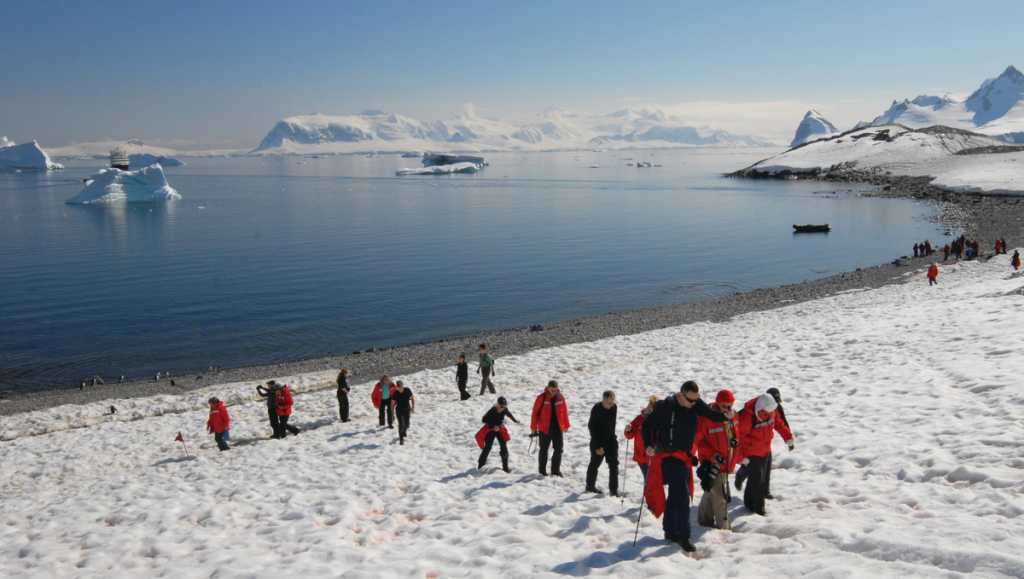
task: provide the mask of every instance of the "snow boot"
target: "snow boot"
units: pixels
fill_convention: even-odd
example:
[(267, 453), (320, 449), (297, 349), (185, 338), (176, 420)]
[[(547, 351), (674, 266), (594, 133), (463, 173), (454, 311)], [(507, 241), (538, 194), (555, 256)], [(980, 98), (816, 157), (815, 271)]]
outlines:
[(743, 491), (743, 486), (746, 480), (749, 476), (749, 469), (745, 464), (736, 470), (735, 477), (735, 488), (739, 491)]
[(691, 553), (695, 552), (696, 548), (690, 540), (687, 540), (679, 540), (675, 542), (681, 547), (684, 552)]
[(596, 487), (587, 487), (584, 492), (592, 493), (598, 495), (603, 495), (603, 491), (600, 489)]

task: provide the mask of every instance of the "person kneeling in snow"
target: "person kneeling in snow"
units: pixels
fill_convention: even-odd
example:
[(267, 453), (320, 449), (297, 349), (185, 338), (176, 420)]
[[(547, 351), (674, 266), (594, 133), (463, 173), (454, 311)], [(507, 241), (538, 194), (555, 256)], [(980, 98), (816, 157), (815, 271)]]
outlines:
[(735, 398), (730, 390), (724, 389), (719, 391), (711, 408), (720, 412), (728, 419), (724, 422), (715, 422), (702, 416), (698, 418), (695, 444), (701, 464), (697, 471), (704, 493), (698, 509), (698, 521), (702, 526), (728, 530), (730, 526), (728, 515), (728, 504), (730, 496), (728, 486), (728, 475), (733, 471), (738, 440), (735, 424), (732, 419), (734, 415), (732, 408)]
[(739, 415), (739, 437), (738, 456), (742, 458), (741, 467), (737, 473), (735, 482), (737, 490), (743, 490), (744, 481), (747, 481), (744, 493), (744, 504), (748, 510), (762, 516), (766, 515), (765, 502), (768, 491), (768, 480), (769, 458), (771, 454), (771, 443), (777, 430), (792, 451), (795, 446), (792, 434), (777, 411), (778, 404), (770, 394), (763, 394), (746, 403)]
[(478, 469), (482, 469), (486, 465), (487, 459), (496, 439), (499, 443), (502, 468), (506, 473), (511, 471), (508, 464), (509, 455), (507, 443), (510, 439), (510, 435), (504, 424), (504, 418), (507, 417), (515, 423), (519, 423), (507, 407), (507, 400), (503, 397), (499, 397), (495, 405), (483, 416), (482, 421), (484, 425), (478, 432), (475, 438), (478, 446), (482, 449), (478, 461)]
[[(644, 421), (643, 436), (649, 459), (647, 478), (645, 486), (645, 497), (649, 508), (657, 518), (664, 514), (663, 525), (666, 540), (678, 543), (686, 553), (697, 550), (690, 540), (691, 532), (689, 519), (690, 502), (693, 492), (693, 478), (692, 469), (696, 460), (691, 453), (696, 435), (698, 417), (705, 417), (717, 423), (727, 420), (723, 414), (713, 409), (700, 399), (698, 383), (692, 381), (686, 381), (679, 392), (657, 403), (651, 415)], [(666, 503), (664, 488), (666, 483), (670, 489)]]
[(210, 410), (207, 425), (208, 432), (213, 433), (215, 440), (220, 451), (224, 451), (230, 448), (227, 443), (229, 437), (230, 421), (230, 417), (228, 411), (224, 402), (215, 397), (211, 397), (208, 402)]

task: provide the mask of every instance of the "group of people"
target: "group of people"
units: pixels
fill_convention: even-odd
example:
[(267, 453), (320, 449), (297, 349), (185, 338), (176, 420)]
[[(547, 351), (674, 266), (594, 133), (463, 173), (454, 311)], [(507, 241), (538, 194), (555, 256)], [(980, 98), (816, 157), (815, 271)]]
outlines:
[[(627, 445), (633, 443), (632, 458), (644, 476), (644, 500), (655, 517), (661, 517), (665, 539), (679, 544), (685, 551), (693, 551), (689, 511), (696, 481), (704, 491), (696, 519), (703, 526), (729, 530), (730, 475), (734, 475), (734, 487), (743, 493), (743, 503), (750, 512), (766, 515), (766, 500), (773, 498), (770, 489), (772, 442), (777, 432), (793, 451), (794, 437), (782, 407), (782, 398), (778, 388), (771, 388), (734, 410), (736, 399), (730, 389), (719, 390), (711, 404), (702, 400), (699, 384), (687, 380), (678, 392), (663, 399), (651, 395), (646, 406), (629, 422), (623, 433)], [(531, 440), (538, 439), (537, 469), (542, 476), (562, 477), (564, 436), (571, 426), (567, 402), (557, 381), (552, 379), (534, 400), (530, 421)], [(585, 492), (603, 494), (596, 481), (602, 464), (608, 465), (608, 493), (619, 497), (619, 441), (617, 433), (617, 397), (611, 389), (589, 411), (589, 459), (585, 482)], [(415, 408), (415, 395), (401, 380), (393, 381), (386, 374), (372, 387), (371, 400), (378, 411), (379, 427), (393, 428), (398, 423), (399, 444), (404, 445)], [(519, 423), (502, 395), (482, 417), (475, 439), (480, 451), (476, 468), (484, 469), (494, 445), (498, 443), (502, 470), (510, 472), (508, 443), (511, 437), (504, 419)], [(294, 401), (288, 385), (270, 381), (256, 388), (259, 395), (266, 399), (273, 439), (300, 432), (289, 422)], [(207, 426), (221, 451), (229, 449), (230, 417), (223, 401), (211, 397)], [(342, 368), (336, 381), (340, 421), (349, 422), (349, 370)], [(481, 343), (481, 394), (493, 387), (494, 359)], [(455, 374), (461, 401), (466, 399), (468, 371), (463, 354)]]
[(915, 258), (931, 255), (934, 251), (930, 241), (926, 241), (919, 243), (915, 243), (913, 246), (913, 252)]

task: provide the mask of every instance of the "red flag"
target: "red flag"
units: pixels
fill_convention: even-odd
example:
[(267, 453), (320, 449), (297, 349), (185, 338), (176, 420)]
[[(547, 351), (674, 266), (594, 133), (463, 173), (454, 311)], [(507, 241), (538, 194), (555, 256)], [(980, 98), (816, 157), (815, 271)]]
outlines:
[(181, 432), (179, 431), (175, 439), (176, 442), (184, 442), (184, 438)]

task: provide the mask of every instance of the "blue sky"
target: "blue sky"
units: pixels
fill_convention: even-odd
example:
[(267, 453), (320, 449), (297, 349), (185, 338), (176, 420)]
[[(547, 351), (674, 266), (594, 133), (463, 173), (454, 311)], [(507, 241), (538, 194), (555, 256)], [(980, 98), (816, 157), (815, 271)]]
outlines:
[(766, 103), (762, 117), (797, 115), (789, 124), (796, 127), (799, 109), (814, 104), (844, 125), (882, 112), (892, 99), (927, 93), (967, 93), (1011, 63), (1024, 68), (1024, 43), (1020, 39), (1024, 1), (997, 1), (974, 5), (950, 1), (762, 2), (474, 2), (197, 2), (62, 2), (6, 0), (0, 31), (8, 59), (0, 85), (0, 132), (20, 141), (36, 138), (45, 145), (111, 138), (139, 137), (151, 141), (253, 146), (281, 116), (312, 112), (345, 114), (377, 107), (426, 119), (452, 118), (471, 102), (480, 115), (520, 119), (549, 108), (605, 112), (627, 105), (721, 101), (745, 103), (752, 112)]

